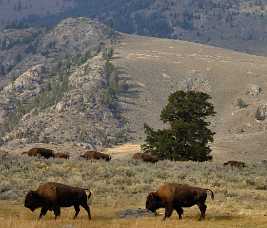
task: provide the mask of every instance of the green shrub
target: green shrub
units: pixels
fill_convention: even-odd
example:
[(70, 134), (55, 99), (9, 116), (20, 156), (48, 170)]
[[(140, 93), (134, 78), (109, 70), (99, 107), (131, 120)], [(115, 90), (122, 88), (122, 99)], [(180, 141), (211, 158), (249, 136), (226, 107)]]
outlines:
[(237, 105), (241, 110), (241, 108), (245, 108), (249, 106), (248, 105), (242, 98), (238, 98), (237, 101)]

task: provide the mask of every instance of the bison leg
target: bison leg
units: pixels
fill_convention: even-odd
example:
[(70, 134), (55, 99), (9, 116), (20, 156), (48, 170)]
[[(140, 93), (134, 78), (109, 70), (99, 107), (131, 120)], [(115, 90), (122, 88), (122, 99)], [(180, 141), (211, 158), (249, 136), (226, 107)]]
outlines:
[(54, 213), (55, 217), (56, 220), (59, 215), (60, 217), (60, 207), (57, 206), (53, 208)]
[(90, 208), (86, 202), (85, 202), (80, 205), (86, 210), (88, 214), (88, 217), (91, 221), (91, 217)]
[(40, 220), (43, 216), (45, 216), (48, 210), (48, 208), (44, 207), (42, 207), (41, 210), (39, 217)]
[(172, 215), (173, 209), (173, 207), (171, 203), (168, 203), (166, 207), (165, 208), (165, 215), (163, 219), (163, 220), (167, 220), (165, 219), (168, 218)]
[(205, 219), (205, 214), (207, 206), (203, 203), (204, 204), (198, 204), (199, 210), (200, 208), (201, 215), (199, 220)]
[(74, 205), (75, 210), (75, 214), (73, 218), (74, 219), (76, 219), (80, 211), (79, 205)]
[(182, 219), (183, 209), (180, 207), (178, 207), (175, 209), (179, 217), (179, 219)]

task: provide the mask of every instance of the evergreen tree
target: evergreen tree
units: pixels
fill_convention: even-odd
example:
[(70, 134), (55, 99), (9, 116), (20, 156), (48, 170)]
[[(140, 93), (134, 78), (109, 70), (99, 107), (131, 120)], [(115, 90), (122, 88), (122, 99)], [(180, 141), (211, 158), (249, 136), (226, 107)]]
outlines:
[(168, 127), (167, 129), (159, 130), (154, 130), (146, 124), (144, 125), (146, 137), (145, 142), (142, 146), (142, 150), (155, 154), (163, 159), (178, 160), (184, 160), (203, 161), (210, 160), (213, 158), (210, 154), (211, 150), (208, 145), (209, 142), (213, 142), (213, 137), (215, 133), (208, 128), (210, 123), (207, 118), (215, 115), (214, 106), (208, 101), (212, 98), (207, 94), (202, 92), (190, 91), (186, 92), (182, 91), (177, 91), (169, 96), (168, 103), (163, 109), (161, 113), (161, 119)]

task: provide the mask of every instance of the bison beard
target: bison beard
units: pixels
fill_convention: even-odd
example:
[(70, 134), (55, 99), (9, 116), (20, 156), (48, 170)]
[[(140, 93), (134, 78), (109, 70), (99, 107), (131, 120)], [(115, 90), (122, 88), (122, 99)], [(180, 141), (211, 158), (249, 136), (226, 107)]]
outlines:
[(88, 214), (88, 218), (91, 219), (90, 209), (87, 203), (87, 198), (89, 199), (91, 195), (90, 190), (88, 197), (86, 194), (86, 189), (74, 187), (58, 183), (49, 182), (39, 186), (39, 188), (35, 191), (29, 191), (26, 196), (24, 206), (32, 211), (38, 208), (41, 208), (41, 213), (40, 211), (39, 219), (46, 215), (48, 210), (53, 211), (55, 215), (55, 220), (60, 214), (60, 207), (69, 207), (74, 206), (75, 211), (74, 220), (78, 216), (80, 209), (79, 207), (82, 206), (86, 210)]
[(167, 183), (169, 184), (162, 185), (157, 192), (152, 192), (147, 196), (146, 205), (146, 209), (151, 211), (155, 213), (157, 209), (161, 208), (165, 208), (165, 213), (164, 220), (172, 215), (173, 209), (177, 212), (179, 219), (182, 219), (183, 207), (191, 207), (195, 205), (199, 207), (201, 213), (200, 220), (205, 219), (205, 214), (207, 206), (206, 207), (205, 203), (207, 196), (207, 191), (211, 192), (211, 198), (214, 199), (214, 193), (209, 189), (204, 189), (187, 185), (184, 185), (172, 183)]

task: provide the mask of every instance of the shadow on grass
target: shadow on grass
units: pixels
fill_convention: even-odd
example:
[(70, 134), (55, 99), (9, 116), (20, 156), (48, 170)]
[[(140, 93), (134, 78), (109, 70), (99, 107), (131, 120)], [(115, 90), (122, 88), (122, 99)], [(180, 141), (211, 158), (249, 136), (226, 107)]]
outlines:
[(208, 221), (221, 221), (225, 220), (229, 221), (230, 220), (241, 219), (242, 217), (243, 216), (233, 215), (221, 214), (223, 215), (218, 215), (212, 216), (214, 215), (207, 216), (205, 220), (203, 221), (207, 220)]

